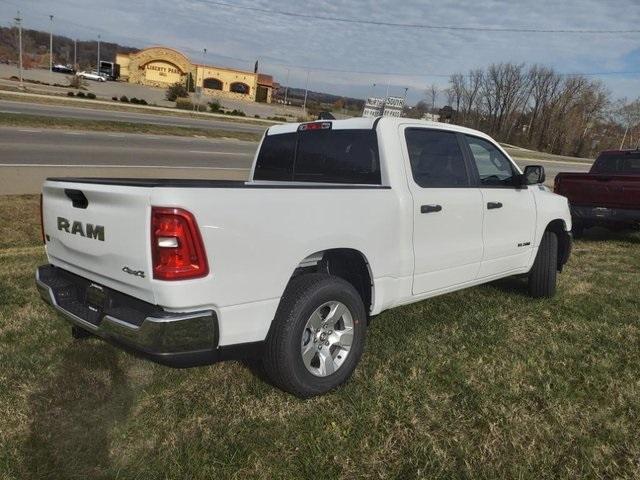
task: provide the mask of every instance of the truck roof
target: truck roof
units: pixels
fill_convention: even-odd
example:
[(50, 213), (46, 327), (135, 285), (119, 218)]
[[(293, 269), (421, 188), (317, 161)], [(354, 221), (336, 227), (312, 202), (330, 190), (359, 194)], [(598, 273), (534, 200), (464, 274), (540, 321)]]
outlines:
[(605, 150), (601, 152), (600, 152), (599, 156), (606, 155), (606, 156), (613, 155), (624, 155), (635, 154), (640, 153), (640, 149), (636, 148), (636, 149), (613, 150)]
[[(378, 127), (393, 129), (400, 125), (406, 124), (417, 125), (468, 134), (492, 140), (489, 136), (482, 132), (472, 129), (452, 124), (400, 117), (369, 117), (367, 118), (357, 117), (341, 120), (319, 120), (316, 122), (330, 122), (333, 130), (352, 129), (372, 129), (377, 122)], [(267, 131), (267, 135), (273, 135), (296, 132), (302, 123), (314, 123), (312, 122), (303, 122), (299, 123), (288, 123), (271, 126)]]

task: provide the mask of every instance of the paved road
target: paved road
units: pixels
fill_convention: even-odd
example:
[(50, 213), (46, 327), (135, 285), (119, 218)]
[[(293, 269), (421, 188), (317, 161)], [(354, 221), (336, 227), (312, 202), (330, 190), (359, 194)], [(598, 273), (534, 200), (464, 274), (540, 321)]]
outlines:
[(226, 122), (222, 120), (181, 117), (173, 115), (127, 112), (76, 107), (41, 104), (4, 100), (0, 100), (0, 113), (19, 113), (49, 117), (61, 117), (90, 120), (101, 120), (156, 124), (168, 126), (193, 127), (220, 130), (262, 133), (268, 127), (264, 125), (234, 122)]
[[(218, 168), (245, 169), (250, 167), (256, 147), (256, 143), (222, 139), (204, 139), (189, 137), (61, 130), (0, 127), (0, 165), (111, 166), (175, 167)], [(528, 164), (543, 164), (547, 173), (547, 184), (551, 182), (559, 171), (586, 172), (590, 165), (570, 162), (545, 162), (538, 160), (517, 159), (517, 163), (523, 167)]]
[(157, 135), (143, 135), (116, 133), (0, 127), (0, 165), (50, 165), (89, 166), (112, 165), (135, 166), (233, 168), (249, 168), (256, 148), (256, 144), (237, 140), (213, 139)]

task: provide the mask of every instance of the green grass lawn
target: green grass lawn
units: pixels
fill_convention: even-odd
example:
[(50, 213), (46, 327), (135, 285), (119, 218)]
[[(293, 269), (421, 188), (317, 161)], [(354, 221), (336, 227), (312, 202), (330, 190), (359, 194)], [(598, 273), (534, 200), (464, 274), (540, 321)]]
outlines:
[(260, 140), (261, 134), (252, 132), (217, 130), (212, 129), (141, 123), (119, 121), (91, 120), (62, 117), (51, 117), (26, 114), (0, 113), (0, 126), (57, 129), (70, 129), (92, 131), (120, 132), (138, 134), (172, 135), (179, 136), (217, 138), (232, 138), (240, 140), (256, 142)]
[(294, 479), (531, 478), (639, 478), (640, 468), (640, 235), (597, 232), (575, 243), (574, 254), (561, 278), (557, 297), (548, 301), (527, 298), (522, 280), (507, 280), (459, 292), (383, 313), (373, 321), (361, 365), (348, 385), (324, 397), (303, 401), (270, 387), (242, 363), (232, 362), (178, 371), (134, 357), (98, 340), (72, 341), (68, 325), (38, 298), (33, 280), (34, 268), (45, 261), (39, 234), (37, 197), (0, 197), (0, 416), (0, 478), (121, 478)]

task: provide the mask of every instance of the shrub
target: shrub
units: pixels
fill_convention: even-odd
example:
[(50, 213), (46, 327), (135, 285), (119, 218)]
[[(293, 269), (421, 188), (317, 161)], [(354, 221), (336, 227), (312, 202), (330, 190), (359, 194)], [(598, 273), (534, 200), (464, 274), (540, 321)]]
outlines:
[(68, 91), (67, 94), (67, 96), (72, 97), (76, 96), (74, 95), (76, 94), (72, 91)]
[(76, 96), (80, 98), (85, 98), (86, 96), (84, 92), (80, 91), (78, 92), (77, 92)]
[(165, 96), (167, 100), (171, 101), (175, 101), (179, 98), (184, 98), (188, 97), (188, 93), (186, 87), (182, 83), (178, 82), (169, 86), (166, 91)]
[(255, 113), (254, 118), (261, 118), (260, 115), (256, 114)]
[(177, 99), (176, 100), (176, 108), (186, 110), (193, 110), (194, 106), (190, 99), (179, 98)]
[(148, 105), (148, 102), (144, 99), (139, 99), (139, 102), (137, 102), (141, 105)]
[(89, 99), (96, 99), (96, 95), (94, 93), (90, 92), (88, 93), (87, 93), (86, 97)]
[(127, 96), (126, 95), (122, 95), (120, 98), (120, 101), (125, 103), (129, 103), (129, 100)]
[(114, 101), (118, 101), (118, 97), (117, 96), (113, 96), (112, 99)]
[(74, 75), (72, 76), (68, 76), (67, 79), (69, 88), (70, 87), (79, 89), (87, 85), (87, 82), (83, 79), (82, 78), (77, 76), (78, 75)]
[(221, 108), (221, 106), (219, 102), (215, 101), (212, 101), (208, 103), (209, 109), (210, 107), (211, 112), (220, 112)]
[(285, 117), (277, 116), (271, 116), (273, 117), (268, 117), (268, 120), (276, 121), (281, 122), (287, 122), (287, 120)]
[(130, 101), (130, 103), (134, 104), (138, 104), (139, 102), (139, 101), (136, 97), (132, 97), (129, 101)]
[(246, 115), (243, 111), (234, 109), (235, 110), (233, 110), (229, 112), (225, 112), (229, 115), (234, 116), (238, 116), (245, 117)]

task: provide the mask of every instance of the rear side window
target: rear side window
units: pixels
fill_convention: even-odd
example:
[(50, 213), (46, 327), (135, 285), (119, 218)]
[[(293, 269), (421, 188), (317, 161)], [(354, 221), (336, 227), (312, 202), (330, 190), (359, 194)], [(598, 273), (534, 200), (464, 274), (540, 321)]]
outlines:
[(363, 184), (381, 184), (381, 176), (376, 133), (372, 130), (354, 129), (352, 130), (319, 130), (267, 136), (263, 142), (254, 171), (254, 180), (269, 180), (326, 183)]
[(414, 181), (421, 187), (427, 188), (432, 187), (463, 187), (469, 185), (469, 178), (462, 151), (455, 133), (430, 129), (410, 128), (405, 131), (405, 135)]
[(635, 154), (635, 153), (612, 154), (601, 155), (596, 161), (592, 170), (593, 173), (627, 174), (631, 174), (640, 175), (640, 152)]

